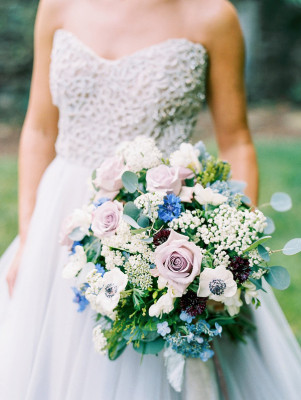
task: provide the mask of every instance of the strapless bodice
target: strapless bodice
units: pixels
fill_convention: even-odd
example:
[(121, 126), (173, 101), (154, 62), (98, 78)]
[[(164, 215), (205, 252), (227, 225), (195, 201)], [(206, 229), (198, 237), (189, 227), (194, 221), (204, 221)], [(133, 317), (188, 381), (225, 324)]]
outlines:
[(124, 140), (130, 140), (139, 135), (152, 136), (161, 149), (173, 150), (180, 142), (190, 139), (205, 97), (207, 53), (203, 45), (184, 38), (170, 39), (142, 49), (132, 54), (116, 60), (109, 60), (99, 56), (69, 31), (60, 29), (55, 32), (51, 57), (50, 74), (50, 85), (53, 101), (59, 110), (59, 133), (56, 145), (57, 154), (77, 163), (93, 168), (106, 156), (111, 154), (119, 143)]

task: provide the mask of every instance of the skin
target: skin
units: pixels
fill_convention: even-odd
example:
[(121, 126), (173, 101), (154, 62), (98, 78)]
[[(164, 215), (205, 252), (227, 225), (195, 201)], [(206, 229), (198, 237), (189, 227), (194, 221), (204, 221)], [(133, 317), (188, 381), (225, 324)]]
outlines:
[(19, 228), (20, 242), (19, 249), (7, 275), (7, 279), (10, 295), (12, 295), (27, 235), (28, 227), (35, 204), (36, 192), (43, 173), (55, 156), (54, 146), (57, 135), (58, 109), (52, 104), (49, 86), (49, 66), (53, 35), (56, 29), (63, 28), (71, 32), (101, 57), (109, 59), (117, 59), (169, 38), (184, 37), (192, 41), (203, 44), (208, 51), (210, 59), (207, 96), (214, 123), (220, 158), (229, 161), (232, 167), (232, 178), (248, 182), (246, 193), (251, 199), (253, 204), (257, 204), (258, 186), (258, 172), (255, 151), (250, 134), (247, 121), (244, 79), (244, 44), (235, 8), (227, 0), (61, 0), (41, 0), (36, 18), (34, 47), (35, 53), (29, 104), (21, 135), (19, 151)]

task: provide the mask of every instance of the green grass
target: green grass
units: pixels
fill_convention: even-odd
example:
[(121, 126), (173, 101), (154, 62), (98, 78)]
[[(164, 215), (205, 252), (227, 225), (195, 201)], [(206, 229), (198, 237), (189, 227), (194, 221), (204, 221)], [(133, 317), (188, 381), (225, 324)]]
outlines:
[[(261, 179), (260, 183), (261, 193), (259, 204), (268, 202), (272, 194), (276, 191), (288, 192), (292, 196), (294, 208), (286, 213), (276, 213), (269, 206), (264, 208), (264, 213), (274, 219), (276, 230), (272, 241), (268, 245), (273, 249), (281, 249), (288, 239), (301, 236), (301, 139), (277, 140), (260, 139), (256, 141)], [(0, 254), (4, 251), (17, 232), (17, 162), (15, 157), (0, 158)], [(294, 332), (301, 344), (301, 320), (300, 316), (301, 300), (300, 292), (301, 284), (301, 253), (295, 256), (287, 257), (278, 253), (272, 256), (273, 265), (282, 265), (288, 268), (292, 279), (290, 287), (285, 292), (276, 291), (276, 295), (283, 309)], [(214, 151), (214, 144), (209, 143), (209, 149)]]

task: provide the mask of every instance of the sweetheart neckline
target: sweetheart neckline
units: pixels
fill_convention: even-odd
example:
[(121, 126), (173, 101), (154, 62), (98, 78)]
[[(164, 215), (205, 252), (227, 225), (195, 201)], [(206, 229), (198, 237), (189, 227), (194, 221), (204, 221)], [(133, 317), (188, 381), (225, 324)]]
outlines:
[(118, 63), (124, 60), (132, 58), (150, 50), (171, 42), (180, 41), (185, 42), (193, 46), (200, 47), (208, 56), (208, 52), (206, 48), (203, 44), (195, 42), (183, 37), (175, 38), (169, 38), (153, 44), (142, 48), (135, 51), (127, 55), (125, 55), (115, 59), (111, 59), (104, 57), (100, 55), (89, 46), (86, 44), (72, 32), (63, 28), (57, 28), (54, 33), (54, 38), (58, 33), (62, 33), (66, 34), (74, 40), (84, 49), (92, 56), (100, 61), (113, 64)]

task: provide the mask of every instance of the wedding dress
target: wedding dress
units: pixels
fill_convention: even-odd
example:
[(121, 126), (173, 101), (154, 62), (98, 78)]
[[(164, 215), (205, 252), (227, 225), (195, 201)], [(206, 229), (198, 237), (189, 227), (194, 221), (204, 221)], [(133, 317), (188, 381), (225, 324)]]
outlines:
[[(18, 246), (18, 237), (4, 253), (0, 265), (0, 400), (7, 400), (204, 400), (217, 400), (221, 399), (212, 362), (204, 363), (198, 360), (188, 361), (182, 394), (174, 392), (168, 383), (162, 356), (147, 355), (143, 358), (130, 347), (117, 361), (112, 362), (95, 352), (91, 338), (94, 321), (91, 312), (77, 313), (69, 283), (60, 276), (68, 252), (58, 244), (60, 225), (65, 216), (89, 199), (87, 182), (92, 170), (123, 140), (130, 140), (139, 134), (154, 137), (161, 148), (169, 151), (190, 138), (205, 97), (206, 73), (208, 58), (206, 50), (202, 45), (183, 38), (170, 39), (148, 47), (116, 60), (104, 59), (95, 53), (70, 32), (59, 28), (54, 35), (50, 73), (50, 85), (54, 104), (60, 109), (59, 133), (56, 145), (57, 155), (45, 172), (38, 189), (36, 205), (32, 218), (19, 274), (12, 299), (8, 297), (5, 276)], [(216, 351), (224, 372), (230, 400), (298, 400), (301, 395), (301, 353), (298, 345), (274, 297), (262, 294), (263, 306), (253, 314), (258, 327), (256, 335), (248, 340), (248, 344), (235, 344), (222, 340), (216, 344)]]

